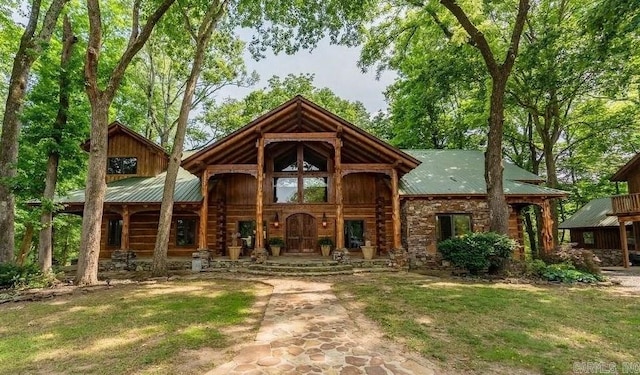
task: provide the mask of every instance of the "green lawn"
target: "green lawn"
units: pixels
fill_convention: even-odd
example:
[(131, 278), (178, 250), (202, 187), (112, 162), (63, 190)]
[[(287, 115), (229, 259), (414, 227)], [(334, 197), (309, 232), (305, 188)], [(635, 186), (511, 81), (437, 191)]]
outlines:
[(39, 302), (0, 305), (0, 373), (13, 374), (19, 373), (112, 374), (151, 373), (191, 373), (213, 368), (220, 356), (215, 353), (242, 338), (243, 326), (247, 335), (256, 328), (261, 311), (252, 308), (256, 299), (256, 287), (245, 282), (212, 280), (208, 281), (182, 281), (154, 284), (121, 286)]
[(623, 294), (612, 289), (601, 288), (541, 287), (523, 285), (468, 283), (413, 274), (396, 275), (378, 276), (335, 285), (338, 295), (347, 303), (355, 302), (352, 306), (361, 306), (364, 314), (378, 323), (386, 335), (393, 339), (403, 342), (411, 348), (440, 363), (443, 367), (473, 372), (490, 373), (498, 370), (509, 373), (519, 368), (547, 374), (570, 374), (574, 362), (637, 362), (640, 357), (640, 294)]

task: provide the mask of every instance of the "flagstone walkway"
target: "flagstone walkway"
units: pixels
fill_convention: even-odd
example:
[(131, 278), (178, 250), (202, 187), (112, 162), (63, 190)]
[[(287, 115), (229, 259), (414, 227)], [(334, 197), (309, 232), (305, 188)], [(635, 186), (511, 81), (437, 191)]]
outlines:
[(275, 287), (268, 303), (265, 314), (255, 341), (240, 348), (232, 360), (210, 371), (207, 375), (241, 374), (245, 375), (272, 374), (284, 375), (291, 374), (328, 374), (353, 375), (357, 374), (378, 375), (390, 374), (397, 375), (428, 375), (435, 374), (435, 365), (423, 359), (414, 357), (401, 351), (402, 349), (382, 340), (372, 332), (363, 332), (340, 303), (332, 291), (330, 283), (312, 282), (296, 280), (266, 280)]

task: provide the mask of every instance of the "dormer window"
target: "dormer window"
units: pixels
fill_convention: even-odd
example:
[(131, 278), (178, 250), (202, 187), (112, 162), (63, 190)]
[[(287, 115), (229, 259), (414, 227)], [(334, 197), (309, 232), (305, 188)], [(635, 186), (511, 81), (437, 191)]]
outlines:
[(107, 163), (107, 174), (137, 174), (137, 157), (109, 157)]

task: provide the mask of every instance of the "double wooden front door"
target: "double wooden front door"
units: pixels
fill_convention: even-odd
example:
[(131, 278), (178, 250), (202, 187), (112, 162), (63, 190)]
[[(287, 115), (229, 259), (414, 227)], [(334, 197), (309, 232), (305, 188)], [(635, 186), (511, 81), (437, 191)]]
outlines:
[(289, 216), (286, 221), (286, 246), (287, 252), (296, 253), (307, 253), (316, 251), (317, 235), (316, 220), (312, 215), (302, 213)]

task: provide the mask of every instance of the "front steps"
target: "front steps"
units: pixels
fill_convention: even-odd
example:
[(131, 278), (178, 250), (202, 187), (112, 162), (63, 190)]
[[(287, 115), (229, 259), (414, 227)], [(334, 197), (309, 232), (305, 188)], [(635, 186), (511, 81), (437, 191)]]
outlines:
[(292, 277), (316, 276), (351, 275), (355, 273), (372, 272), (381, 272), (398, 271), (394, 268), (388, 267), (388, 261), (384, 259), (375, 259), (371, 260), (355, 259), (342, 263), (331, 260), (313, 260), (307, 259), (295, 260), (271, 258), (263, 264), (249, 264), (242, 272), (253, 275), (270, 276), (294, 276)]

